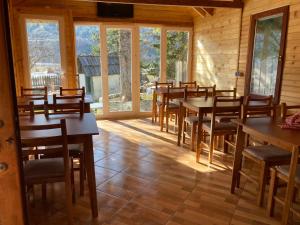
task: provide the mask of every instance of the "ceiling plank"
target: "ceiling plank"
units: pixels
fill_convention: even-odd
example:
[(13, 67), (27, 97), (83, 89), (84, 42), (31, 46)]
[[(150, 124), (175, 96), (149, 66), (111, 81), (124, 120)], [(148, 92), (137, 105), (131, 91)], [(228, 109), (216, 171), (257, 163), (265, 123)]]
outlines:
[(193, 9), (199, 16), (204, 17), (206, 16), (206, 12), (200, 7), (193, 7)]
[(79, 1), (100, 2), (116, 3), (133, 4), (137, 4), (158, 5), (179, 6), (201, 7), (218, 8), (220, 7), (223, 8), (243, 8), (243, 2), (239, 0), (228, 1), (214, 0), (76, 0)]
[(211, 16), (213, 16), (214, 12), (214, 9), (212, 8), (203, 8), (204, 11)]

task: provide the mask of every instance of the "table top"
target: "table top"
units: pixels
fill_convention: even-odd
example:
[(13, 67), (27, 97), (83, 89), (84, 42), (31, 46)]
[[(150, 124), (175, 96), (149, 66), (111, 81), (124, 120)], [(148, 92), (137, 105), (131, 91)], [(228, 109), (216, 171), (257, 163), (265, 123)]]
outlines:
[[(56, 124), (60, 122), (60, 119), (66, 119), (67, 136), (93, 135), (99, 134), (98, 128), (94, 114), (90, 113), (84, 113), (82, 117), (78, 114), (65, 114), (53, 115), (49, 115), (49, 119), (46, 118), (44, 114), (36, 114), (32, 120), (29, 116), (20, 117), (20, 125), (37, 125)], [(32, 132), (34, 131), (21, 131), (21, 139), (29, 138), (38, 137), (57, 136), (57, 130), (53, 128), (53, 132), (49, 133), (49, 130), (43, 133), (42, 131)]]
[[(167, 94), (168, 92), (168, 88), (166, 87), (159, 87), (158, 89), (154, 89), (154, 92), (157, 94)], [(172, 93), (184, 93), (184, 87), (181, 89), (171, 89), (169, 90), (171, 94)], [(188, 88), (188, 91), (197, 91), (197, 88)]]
[(264, 117), (262, 118), (249, 118), (244, 122), (241, 120), (235, 120), (236, 123), (243, 126), (243, 129), (246, 129), (246, 133), (250, 132), (249, 131), (255, 135), (256, 134), (262, 137), (266, 137), (266, 141), (271, 140), (273, 143), (270, 144), (277, 144), (287, 146), (296, 147), (300, 147), (300, 130), (287, 129), (283, 129), (280, 127), (281, 121), (275, 121), (268, 117)]
[[(28, 105), (30, 101), (34, 101), (33, 102), (35, 106), (39, 106), (44, 105), (44, 100), (30, 100), (20, 96), (18, 96), (17, 99), (17, 104), (20, 105)], [(74, 99), (59, 99), (59, 104), (68, 103), (74, 103)], [(93, 103), (93, 101), (92, 96), (88, 95), (85, 95), (85, 103), (89, 103), (87, 104)], [(48, 104), (51, 105), (53, 104), (53, 95), (48, 95)]]

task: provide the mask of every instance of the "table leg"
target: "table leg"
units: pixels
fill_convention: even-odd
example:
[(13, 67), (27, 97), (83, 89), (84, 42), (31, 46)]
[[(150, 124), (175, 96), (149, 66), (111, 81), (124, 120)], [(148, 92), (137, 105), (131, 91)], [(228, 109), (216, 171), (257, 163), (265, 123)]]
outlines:
[(201, 109), (202, 108), (199, 108), (198, 113), (198, 121), (197, 134), (196, 155), (196, 162), (199, 162), (200, 160), (201, 149), (202, 135), (202, 125), (203, 117), (203, 113)]
[(89, 190), (90, 201), (92, 213), (92, 215), (94, 218), (98, 216), (97, 197), (96, 189), (95, 174), (94, 162), (93, 147), (93, 142), (92, 137), (90, 134), (86, 139), (85, 144), (84, 142), (85, 158), (85, 165), (87, 174), (87, 178)]
[(157, 103), (156, 105), (157, 101), (157, 95), (155, 91), (153, 92), (152, 107), (152, 123), (156, 122), (155, 120), (157, 109)]
[(232, 173), (231, 192), (233, 195), (236, 186), (239, 170), (240, 170), (242, 162), (242, 152), (244, 147), (245, 141), (245, 134), (243, 131), (243, 126), (238, 125), (237, 135), (236, 142), (236, 147), (234, 155), (233, 168)]
[(291, 202), (292, 202), (294, 189), (295, 181), (296, 170), (298, 161), (299, 151), (298, 147), (296, 147), (293, 149), (292, 156), (290, 166), (289, 175), (288, 184), (285, 196), (283, 212), (282, 213), (282, 219), (281, 224), (285, 225), (288, 224), (288, 219), (290, 210)]
[(90, 107), (90, 103), (85, 103), (84, 106), (84, 112), (86, 113), (90, 113), (91, 112)]
[(180, 146), (182, 131), (183, 123), (183, 119), (186, 112), (185, 106), (184, 108), (182, 102), (180, 102), (179, 112), (178, 123), (178, 136), (177, 145)]
[(165, 105), (165, 95), (163, 95), (162, 98), (162, 103), (160, 111), (160, 127), (161, 131), (163, 131), (164, 123), (164, 117), (165, 111), (164, 113)]

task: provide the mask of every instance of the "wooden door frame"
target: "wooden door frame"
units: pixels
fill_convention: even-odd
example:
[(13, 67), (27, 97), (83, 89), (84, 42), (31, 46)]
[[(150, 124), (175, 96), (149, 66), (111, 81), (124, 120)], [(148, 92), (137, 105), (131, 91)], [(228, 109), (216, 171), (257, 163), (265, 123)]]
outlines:
[(6, 224), (23, 225), (28, 224), (24, 184), (22, 177), (23, 177), (22, 163), (20, 155), (21, 155), (21, 150), (19, 146), (20, 134), (19, 136), (17, 109), (14, 72), (10, 31), (10, 26), (9, 19), (11, 7), (10, 1), (0, 0), (0, 59), (1, 65), (0, 69), (1, 73), (0, 96), (1, 107), (6, 107), (0, 114), (0, 119), (3, 120), (0, 129), (0, 159), (1, 163), (6, 163), (7, 169), (0, 173), (0, 187), (2, 194), (0, 194), (1, 205), (0, 206), (0, 224)]
[(281, 42), (280, 40), (281, 45), (279, 53), (279, 56), (281, 56), (281, 60), (278, 64), (278, 68), (276, 78), (275, 94), (274, 99), (274, 104), (279, 104), (280, 100), (282, 80), (283, 71), (284, 67), (285, 57), (286, 42), (288, 25), (289, 15), (289, 6), (285, 6), (278, 8), (251, 15), (250, 21), (249, 36), (248, 46), (247, 63), (246, 69), (245, 88), (244, 95), (246, 96), (250, 94), (251, 76), (253, 59), (253, 55), (254, 51), (253, 52), (255, 38), (256, 24), (258, 19), (278, 14), (283, 13), (282, 25)]

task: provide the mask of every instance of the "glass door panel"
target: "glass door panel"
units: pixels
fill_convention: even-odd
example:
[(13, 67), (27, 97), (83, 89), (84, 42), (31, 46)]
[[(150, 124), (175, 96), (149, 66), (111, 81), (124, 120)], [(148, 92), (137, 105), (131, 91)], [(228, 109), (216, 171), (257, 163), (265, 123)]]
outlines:
[(278, 65), (280, 52), (281, 42), (282, 25), (283, 19), (283, 14), (279, 14), (274, 16), (265, 18), (258, 19), (256, 23), (254, 42), (253, 55), (251, 75), (250, 90), (250, 94), (261, 95), (273, 95), (274, 97), (275, 91)]
[(62, 69), (61, 60), (61, 56), (59, 26), (59, 21), (55, 20), (27, 19), (25, 21), (26, 25), (27, 41), (28, 63), (29, 70), (30, 74), (31, 83), (32, 87), (42, 87), (47, 86), (50, 94), (58, 91), (61, 85)]
[(161, 28), (145, 27), (140, 27), (139, 31), (140, 33), (139, 38), (140, 36), (140, 112), (148, 112), (152, 110), (152, 105), (153, 86), (155, 81), (159, 81), (160, 77), (160, 62), (161, 40)]
[(97, 115), (103, 115), (103, 104), (102, 81), (101, 71), (100, 54), (100, 29), (98, 25), (75, 25), (76, 52), (77, 69), (78, 77), (78, 86), (80, 87), (84, 86), (86, 89), (86, 93), (92, 97), (94, 101), (91, 105), (92, 111)]
[(108, 85), (109, 89), (108, 92), (109, 112), (128, 112), (132, 111), (132, 33), (131, 29), (117, 28), (106, 28), (106, 40), (108, 68)]
[(167, 31), (167, 70), (166, 74), (168, 82), (169, 81), (173, 81), (177, 83), (180, 81), (187, 81), (188, 79), (188, 65), (189, 43), (189, 32), (187, 31)]

